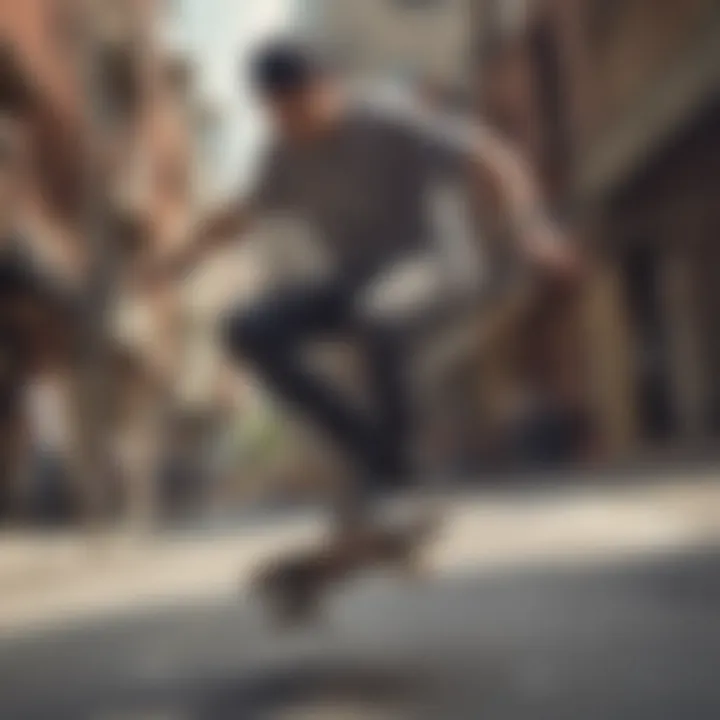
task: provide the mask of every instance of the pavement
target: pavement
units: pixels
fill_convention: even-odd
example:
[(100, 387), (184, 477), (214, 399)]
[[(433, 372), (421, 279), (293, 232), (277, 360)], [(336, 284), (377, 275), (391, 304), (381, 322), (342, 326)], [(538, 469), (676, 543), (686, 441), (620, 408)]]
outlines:
[(395, 720), (716, 720), (720, 715), (720, 612), (720, 483), (715, 473), (695, 473), (609, 486), (603, 484), (454, 493), (444, 498), (446, 526), (427, 554), (431, 572), (415, 579), (373, 572), (335, 589), (318, 624), (293, 632), (279, 631), (248, 590), (255, 569), (270, 557), (318, 540), (324, 529), (319, 517), (310, 513), (244, 519), (231, 528), (205, 524), (153, 535), (120, 533), (4, 537), (0, 542), (0, 712), (2, 720), (232, 720), (389, 718)]
[[(200, 525), (173, 532), (153, 533), (112, 532), (89, 534), (6, 535), (0, 539), (0, 638), (42, 632), (67, 624), (177, 604), (245, 595), (255, 571), (264, 561), (290, 549), (321, 542), (325, 529), (321, 518), (310, 512), (245, 520), (223, 527)], [(696, 471), (650, 482), (646, 479), (617, 485), (579, 483), (574, 486), (455, 492), (441, 500), (445, 523), (439, 537), (428, 550), (427, 565), (434, 577), (542, 564), (561, 565), (571, 563), (594, 564), (612, 562), (619, 558), (644, 557), (720, 543), (720, 476), (708, 471)]]

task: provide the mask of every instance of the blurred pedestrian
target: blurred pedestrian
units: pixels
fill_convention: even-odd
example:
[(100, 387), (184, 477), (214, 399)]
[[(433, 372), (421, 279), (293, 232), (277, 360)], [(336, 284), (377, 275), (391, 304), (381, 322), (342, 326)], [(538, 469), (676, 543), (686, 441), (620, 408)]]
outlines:
[(21, 91), (22, 86), (5, 83), (0, 89), (0, 520), (18, 514), (30, 466), (31, 441), (25, 399), (30, 380), (56, 359), (59, 345), (71, 335), (67, 324), (70, 320), (72, 301), (52, 277), (42, 270), (33, 257), (28, 229), (29, 205), (32, 171), (32, 110), (28, 96)]

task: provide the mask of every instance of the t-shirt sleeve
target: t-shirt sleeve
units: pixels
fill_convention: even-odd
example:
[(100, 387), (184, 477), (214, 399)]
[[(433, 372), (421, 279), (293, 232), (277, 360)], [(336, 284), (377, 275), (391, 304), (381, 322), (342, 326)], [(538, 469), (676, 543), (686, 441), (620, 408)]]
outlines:
[(474, 122), (461, 116), (437, 111), (407, 97), (401, 97), (391, 101), (374, 101), (374, 108), (380, 118), (391, 127), (397, 142), (426, 159), (434, 168), (444, 171), (464, 171), (474, 155), (483, 129)]
[(479, 128), (471, 122), (459, 117), (445, 115), (429, 110), (420, 110), (405, 117), (403, 123), (406, 132), (414, 135), (415, 140), (426, 153), (429, 162), (440, 170), (452, 173), (466, 170), (474, 155), (479, 132)]

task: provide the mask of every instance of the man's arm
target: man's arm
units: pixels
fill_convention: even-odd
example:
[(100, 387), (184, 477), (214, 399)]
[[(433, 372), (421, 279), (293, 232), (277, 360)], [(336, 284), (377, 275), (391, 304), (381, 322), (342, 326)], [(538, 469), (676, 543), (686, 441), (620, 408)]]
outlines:
[(556, 278), (574, 279), (579, 271), (578, 259), (565, 234), (548, 214), (533, 170), (513, 147), (491, 130), (480, 127), (473, 131), (470, 145), (473, 164), (481, 187), (489, 191), (516, 247), (524, 258), (537, 268)]
[(222, 248), (230, 242), (246, 232), (252, 224), (254, 214), (249, 204), (234, 201), (222, 207), (200, 222), (194, 229), (191, 240), (185, 247), (168, 260), (162, 263), (161, 274), (165, 277), (171, 279), (180, 279), (205, 259), (211, 253)]
[(441, 166), (445, 165), (454, 169), (466, 168), (469, 160), (477, 182), (478, 193), (487, 211), (491, 205), (498, 214), (499, 229), (510, 238), (520, 255), (535, 268), (559, 280), (575, 280), (580, 270), (577, 254), (560, 228), (549, 216), (534, 171), (519, 151), (494, 130), (473, 120), (444, 114), (417, 102), (396, 103), (385, 109), (401, 128), (419, 140)]

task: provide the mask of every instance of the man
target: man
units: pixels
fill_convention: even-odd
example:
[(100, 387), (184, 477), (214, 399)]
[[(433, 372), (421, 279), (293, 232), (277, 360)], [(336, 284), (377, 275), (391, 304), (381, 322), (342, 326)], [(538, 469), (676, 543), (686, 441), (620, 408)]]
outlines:
[[(247, 231), (258, 216), (284, 213), (311, 223), (335, 264), (331, 278), (277, 290), (248, 310), (230, 315), (225, 328), (226, 343), (234, 356), (249, 361), (270, 387), (324, 430), (354, 460), (361, 488), (377, 482), (387, 485), (408, 477), (407, 441), (410, 425), (403, 352), (397, 331), (367, 309), (366, 296), (381, 271), (427, 252), (433, 241), (426, 205), (434, 182), (474, 174), (481, 202), (494, 204), (505, 218), (510, 236), (527, 261), (561, 275), (572, 272), (573, 262), (556, 229), (542, 211), (538, 190), (519, 157), (488, 129), (468, 125), (403, 103), (378, 103), (359, 99), (311, 52), (294, 42), (276, 42), (261, 50), (253, 65), (253, 81), (272, 118), (275, 134), (254, 192), (244, 201), (235, 201), (200, 227), (197, 240), (171, 263), (175, 274), (191, 267), (209, 250)], [(342, 394), (304, 366), (300, 350), (313, 338), (352, 334), (364, 349), (375, 413), (365, 415), (343, 399)]]

